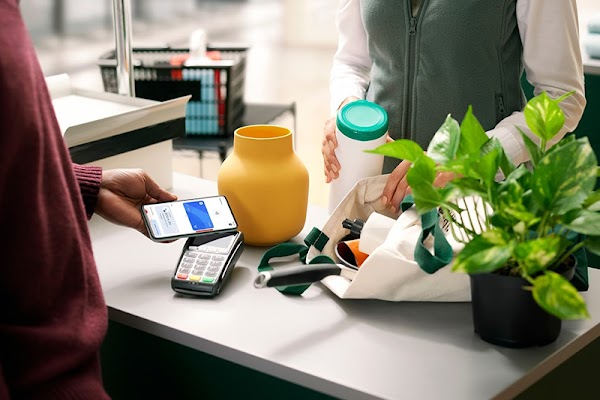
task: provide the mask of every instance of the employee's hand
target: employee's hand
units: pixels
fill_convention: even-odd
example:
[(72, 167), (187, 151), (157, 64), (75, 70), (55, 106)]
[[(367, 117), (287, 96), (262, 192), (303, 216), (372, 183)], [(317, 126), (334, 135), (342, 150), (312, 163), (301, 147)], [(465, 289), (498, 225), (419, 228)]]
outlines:
[(393, 214), (399, 210), (399, 205), (406, 195), (410, 193), (410, 189), (406, 177), (407, 172), (412, 164), (408, 161), (404, 160), (391, 172), (389, 176), (381, 196), (381, 201), (382, 205), (389, 207)]
[(144, 171), (140, 169), (113, 169), (103, 171), (97, 206), (95, 212), (110, 222), (135, 229), (148, 237), (148, 233), (141, 216), (140, 207), (145, 204), (176, 200), (177, 196), (163, 189)]
[[(406, 176), (412, 164), (409, 161), (403, 160), (392, 172), (388, 178), (381, 197), (381, 201), (384, 206), (389, 207), (393, 214), (398, 212), (402, 201), (411, 191)], [(439, 172), (436, 177), (433, 183), (434, 187), (443, 187), (450, 181), (455, 178), (455, 174), (450, 172)]]
[[(335, 154), (335, 149), (337, 148), (338, 144), (336, 136), (336, 117), (332, 117), (326, 121), (324, 129), (324, 137), (322, 143), (322, 149), (321, 149), (324, 161), (324, 174), (326, 179), (326, 183), (330, 183), (334, 179), (338, 178), (341, 166)], [(353, 101), (358, 100), (358, 97), (350, 96), (343, 101), (338, 108), (342, 107), (346, 104)]]

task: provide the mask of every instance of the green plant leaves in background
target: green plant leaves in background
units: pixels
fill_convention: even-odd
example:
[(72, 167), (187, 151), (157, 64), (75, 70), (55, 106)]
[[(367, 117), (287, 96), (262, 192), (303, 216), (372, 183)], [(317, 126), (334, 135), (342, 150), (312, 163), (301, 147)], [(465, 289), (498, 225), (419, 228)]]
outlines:
[(580, 138), (545, 155), (539, 162), (532, 174), (531, 188), (536, 201), (549, 212), (556, 214), (562, 214), (572, 209), (580, 207), (592, 192), (596, 182), (596, 170), (597, 160), (587, 138)]
[(500, 142), (496, 139), (487, 140), (483, 146), (478, 160), (472, 163), (471, 164), (470, 168), (472, 168), (482, 180), (486, 187), (491, 187), (495, 180), (495, 178), (499, 168), (501, 154), (503, 151)]
[(540, 137), (542, 140), (547, 141), (553, 138), (560, 130), (564, 124), (564, 115), (558, 104), (566, 96), (562, 97), (558, 100), (554, 100), (549, 97), (545, 91), (543, 93), (529, 100), (524, 110), (525, 119), (528, 126), (536, 136)]
[(432, 186), (436, 176), (436, 166), (434, 161), (426, 155), (423, 155), (414, 162), (411, 167), (407, 173), (407, 178), (409, 185), (413, 186), (414, 185), (416, 186), (424, 183)]
[(590, 211), (600, 211), (600, 191), (595, 191), (583, 202), (583, 207), (589, 210)]
[(431, 141), (427, 149), (427, 154), (436, 164), (445, 165), (455, 158), (461, 139), (461, 132), (458, 122), (448, 115), (442, 125), (437, 131)]
[(585, 235), (596, 235), (600, 230), (600, 214), (584, 209), (577, 210), (573, 210), (566, 215), (563, 224), (566, 228)]
[(558, 235), (552, 235), (550, 236), (533, 239), (519, 243), (515, 248), (513, 255), (528, 276), (532, 276), (550, 266), (553, 261), (567, 246), (566, 239)]
[(585, 240), (584, 241), (586, 249), (593, 253), (593, 254), (600, 255), (600, 236), (586, 236)]
[(366, 153), (382, 154), (382, 155), (412, 162), (414, 162), (424, 154), (424, 150), (415, 142), (405, 139), (400, 139), (378, 146), (377, 148), (370, 150), (365, 150)]
[(479, 196), (485, 199), (487, 198), (487, 192), (481, 184), (478, 179), (473, 178), (469, 177), (461, 177), (455, 179), (448, 183), (446, 187), (447, 191), (443, 191), (444, 195), (443, 199), (445, 203), (455, 200), (460, 197), (463, 197), (472, 195)]
[[(513, 274), (518, 273), (533, 284), (532, 290), (535, 301), (544, 309), (562, 319), (585, 318), (589, 316), (583, 300), (573, 285), (551, 270), (558, 262), (583, 245), (593, 253), (600, 255), (600, 191), (593, 192), (600, 172), (595, 155), (587, 138), (577, 138), (570, 133), (548, 149), (550, 142), (562, 130), (565, 118), (559, 103), (573, 93), (568, 93), (554, 101), (544, 92), (529, 101), (524, 110), (525, 119), (529, 129), (539, 138), (539, 142), (518, 128), (531, 160), (531, 165), (525, 163), (515, 166), (508, 157), (498, 139), (489, 137), (469, 107), (460, 125), (449, 114), (434, 136), (425, 153), (419, 145), (409, 140), (398, 140), (367, 151), (412, 162), (407, 177), (417, 209), (422, 214), (439, 207), (463, 234), (454, 238), (466, 246), (455, 256), (452, 271), (472, 274), (493, 272), (505, 268)], [(467, 215), (466, 221), (483, 221), (484, 232), (480, 234), (452, 215), (464, 212), (457, 204), (460, 198), (475, 194), (493, 210), (481, 215)], [(459, 176), (442, 188), (432, 186), (436, 176), (441, 171), (450, 171)], [(567, 238), (572, 232), (586, 236), (582, 244), (577, 244)], [(505, 180), (496, 183), (499, 169), (503, 172)]]
[(457, 256), (454, 262), (453, 271), (457, 272), (474, 273), (479, 273), (492, 272), (502, 267), (509, 259), (512, 253), (512, 243), (508, 242), (501, 232), (497, 230), (489, 230), (475, 237), (469, 242), (465, 246)]
[(538, 163), (541, 158), (542, 158), (543, 154), (541, 150), (537, 144), (519, 128), (517, 128), (521, 134), (525, 145), (528, 152), (530, 156), (532, 164), (535, 167)]
[(546, 271), (545, 273), (534, 280), (533, 288), (532, 292), (535, 300), (543, 309), (561, 319), (581, 319), (590, 317), (583, 298), (573, 286), (573, 285), (560, 275), (551, 271)]
[(440, 203), (443, 197), (433, 185), (436, 175), (435, 163), (429, 156), (422, 155), (412, 165), (407, 174), (407, 180), (411, 188), (413, 196), (415, 201), (415, 205), (421, 214), (436, 208)]
[[(503, 228), (510, 231), (511, 227), (520, 222), (524, 223), (527, 230), (540, 221), (540, 217), (535, 214), (524, 204), (524, 199), (528, 195), (524, 193), (524, 189), (516, 179), (508, 179), (501, 184), (499, 188), (497, 197), (495, 202), (497, 211), (494, 214), (492, 222), (495, 226)], [(524, 169), (517, 169), (514, 176), (529, 172)]]
[(478, 153), (480, 149), (489, 138), (485, 132), (485, 131), (473, 113), (472, 106), (469, 106), (467, 111), (460, 126), (461, 135), (458, 152), (458, 156), (463, 156)]

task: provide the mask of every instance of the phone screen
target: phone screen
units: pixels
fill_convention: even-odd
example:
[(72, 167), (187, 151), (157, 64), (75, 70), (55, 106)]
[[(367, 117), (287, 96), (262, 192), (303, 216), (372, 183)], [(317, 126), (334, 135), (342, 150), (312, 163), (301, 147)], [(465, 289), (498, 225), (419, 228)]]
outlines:
[(205, 232), (229, 230), (237, 230), (237, 224), (225, 197), (221, 196), (210, 197), (144, 205), (142, 211), (148, 228), (152, 237), (158, 239), (166, 239), (191, 235)]

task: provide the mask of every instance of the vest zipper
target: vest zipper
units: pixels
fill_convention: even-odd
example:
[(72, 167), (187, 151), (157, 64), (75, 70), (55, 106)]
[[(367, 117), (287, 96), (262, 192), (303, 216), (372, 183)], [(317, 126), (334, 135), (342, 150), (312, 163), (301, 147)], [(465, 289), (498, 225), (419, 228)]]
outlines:
[(413, 139), (413, 132), (409, 131), (410, 122), (412, 121), (412, 97), (414, 77), (416, 66), (415, 67), (416, 60), (415, 37), (417, 29), (417, 25), (418, 21), (416, 16), (411, 16), (409, 23), (409, 32), (408, 30), (409, 37), (409, 54), (408, 61), (407, 82), (407, 86), (405, 102), (406, 106), (405, 108), (406, 112), (404, 119), (402, 138)]
[(417, 20), (415, 17), (411, 17), (410, 24), (410, 26), (409, 35), (414, 36), (416, 32)]
[(497, 91), (496, 96), (496, 116), (497, 122), (498, 122), (505, 118), (505, 108), (503, 94)]

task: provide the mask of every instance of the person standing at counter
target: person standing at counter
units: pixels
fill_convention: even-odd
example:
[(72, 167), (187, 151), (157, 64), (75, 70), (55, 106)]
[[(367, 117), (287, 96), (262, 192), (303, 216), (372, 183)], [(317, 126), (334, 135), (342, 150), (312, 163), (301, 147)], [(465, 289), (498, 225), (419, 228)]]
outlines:
[[(519, 0), (491, 1), (406, 0), (393, 3), (371, 0), (341, 0), (336, 19), (339, 36), (338, 47), (333, 60), (330, 79), (331, 115), (350, 101), (365, 98), (382, 106), (388, 113), (390, 139), (414, 139), (425, 149), (449, 113), (460, 122), (470, 104), (489, 137), (497, 137), (514, 163), (519, 164), (529, 159), (518, 126), (535, 141), (540, 142), (527, 128), (522, 110), (526, 103), (521, 86), (521, 76), (524, 71), (536, 94), (546, 91), (553, 99), (571, 91), (575, 92), (560, 104), (565, 116), (564, 128), (551, 144), (576, 128), (586, 104), (583, 77), (583, 65), (579, 41), (577, 6), (575, 0)], [(386, 157), (382, 173), (391, 173), (380, 200), (395, 212), (409, 187), (405, 176), (411, 163)], [(324, 159), (324, 171), (327, 184), (338, 177), (341, 166), (336, 157), (335, 116), (326, 121), (321, 151)], [(443, 185), (452, 178), (448, 175), (438, 175), (435, 184)]]
[(73, 164), (63, 139), (39, 63), (20, 13), (18, 0), (0, 0), (0, 174), (0, 226), (4, 229), (0, 250), (0, 399), (81, 399), (92, 400), (109, 398), (103, 387), (98, 353), (107, 329), (107, 311), (95, 264), (87, 221), (95, 212), (112, 222), (133, 228), (146, 234), (139, 210), (141, 203), (175, 200), (176, 196), (159, 187), (143, 170), (106, 170), (96, 167)]

